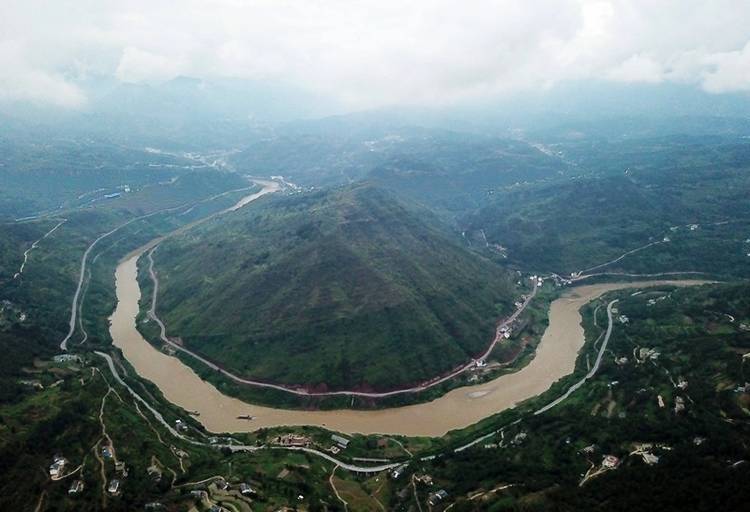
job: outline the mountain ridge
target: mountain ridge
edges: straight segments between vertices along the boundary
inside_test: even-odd
[[[155,254],[161,289],[158,311],[172,335],[179,336],[187,346],[232,371],[267,381],[327,390],[350,389],[384,390],[429,379],[449,370],[483,350],[493,335],[496,319],[511,308],[511,278],[502,268],[459,244],[460,239],[427,213],[401,204],[392,194],[367,183],[332,190],[274,199],[167,243]],[[209,260],[216,264],[210,271]]]

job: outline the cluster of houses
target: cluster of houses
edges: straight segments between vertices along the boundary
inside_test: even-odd
[[[638,350],[637,361],[639,363],[644,363],[648,360],[654,361],[658,359],[661,354],[656,349],[643,347]]]
[[[511,335],[512,331],[512,324],[508,325],[505,325],[501,327],[500,326],[499,332],[502,338],[507,339],[509,339]]]
[[[660,457],[652,452],[654,445],[651,443],[641,443],[635,445],[635,450],[630,455],[639,455],[642,459],[645,464],[650,465],[654,465],[659,463]],[[656,445],[656,447],[668,450],[672,449],[666,445]]]
[[[681,396],[677,396],[675,399],[675,403],[674,410],[675,414],[678,414],[684,411],[686,407],[685,405],[685,401]]]
[[[537,287],[541,287],[543,284],[543,279],[541,276],[533,275],[530,278],[530,279]]]
[[[79,480],[74,480],[68,490],[68,495],[71,496],[75,496],[79,494],[83,491],[84,487],[84,483],[82,480],[78,479]]]
[[[209,491],[205,488],[197,488],[190,491],[190,494],[192,498],[198,501],[209,500],[209,492],[219,491],[226,493],[230,491],[233,487],[223,478],[216,478],[208,487]],[[247,498],[258,495],[256,491],[249,483],[243,482],[238,485],[237,489],[241,495]],[[226,509],[217,504],[213,504],[209,509],[211,511],[225,511]]]
[[[675,414],[678,414],[682,412],[686,409],[686,406],[684,398],[678,395],[675,399],[675,403],[674,410]],[[666,405],[662,395],[657,395],[657,401],[659,408],[663,409]],[[687,381],[682,381],[685,382],[685,388],[687,385]]]
[[[668,295],[665,295],[655,298],[648,299],[647,304],[647,306],[653,306],[659,302],[665,300],[669,297]]]
[[[281,446],[296,447],[308,447],[311,443],[311,439],[308,437],[300,434],[288,433],[289,434],[284,434],[275,438],[274,443]]]
[[[63,363],[81,363],[82,361],[81,357],[75,354],[67,354],[63,354],[55,355],[52,359],[54,363],[62,364]]]
[[[151,478],[153,482],[158,483],[161,481],[162,475],[162,469],[155,464],[153,464],[147,468],[147,475]]]
[[[112,496],[116,496],[120,494],[121,490],[121,481],[118,479],[112,479],[109,483],[108,487],[107,488],[107,492]]]
[[[448,493],[442,489],[432,493],[428,497],[428,504],[432,507],[436,506],[441,502],[448,497]]]
[[[552,272],[551,277],[554,282],[556,287],[560,287],[569,285],[574,282],[570,279],[566,278]],[[578,277],[573,275],[577,273],[574,273],[570,277]],[[580,273],[576,274],[580,275]]]
[[[335,444],[330,447],[329,450],[331,453],[336,454],[343,450],[347,448],[350,440],[334,433],[332,436],[331,434],[331,439]]]
[[[511,442],[511,445],[518,446],[520,445],[527,439],[528,435],[525,431],[522,431],[517,434],[516,435]]]
[[[302,448],[311,446],[313,442],[311,438],[302,434],[292,433],[287,433],[275,437],[271,442],[276,445],[287,447],[293,447]],[[326,450],[334,454],[337,454],[348,447],[350,440],[342,436],[333,433],[330,438],[333,444]]]
[[[611,469],[615,469],[620,463],[620,459],[614,455],[608,454],[603,456],[601,464],[601,468],[605,470]],[[580,450],[580,453],[587,455],[592,455],[598,450],[598,446],[596,444],[592,444],[587,446]]]
[[[49,473],[51,480],[59,480],[65,477],[64,470],[68,462],[62,455],[57,454],[53,457],[53,461],[49,468]],[[85,486],[84,481],[80,479],[73,480],[68,489],[68,496],[76,496],[83,492]],[[121,483],[119,479],[112,479],[107,486],[107,492],[113,496],[119,495],[121,487]],[[118,464],[115,468],[124,475],[128,475],[123,462]],[[112,452],[106,452],[111,455]]]
[[[109,483],[107,488],[107,492],[112,496],[119,496],[121,492],[122,484],[122,480],[119,478],[113,478]],[[118,460],[115,464],[115,469],[120,476],[124,479],[128,476],[128,471],[126,467],[124,462]],[[114,456],[110,448],[109,449],[110,457]],[[104,448],[102,451],[104,452]]]
[[[52,480],[57,480],[63,477],[64,469],[68,461],[61,455],[57,454],[53,458],[53,462],[49,468],[49,475]]]
[[[620,459],[613,455],[605,455],[602,461],[602,467],[606,469],[615,469],[620,463]]]

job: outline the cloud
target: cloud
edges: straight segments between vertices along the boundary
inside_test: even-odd
[[[30,66],[27,61],[20,46],[9,42],[0,42],[0,100],[21,100],[67,108],[78,108],[86,104],[86,98],[83,92],[76,86],[58,74]]]
[[[634,55],[609,71],[606,77],[610,80],[621,82],[660,83],[664,78],[664,72],[661,64],[646,56],[640,55]]]
[[[750,90],[750,43],[748,43],[741,50],[714,54],[703,59],[709,64],[709,68],[703,75],[702,82],[705,90],[716,93],[746,91]]]
[[[134,83],[148,81],[159,81],[168,80],[177,77],[184,69],[183,59],[179,58],[171,58],[146,51],[130,46],[124,49],[115,72],[115,76],[121,81]]]
[[[0,44],[11,43],[22,49],[22,57],[14,59],[1,72],[0,97],[40,101],[73,106],[82,105],[75,78],[80,73],[110,76],[126,82],[161,81],[182,74],[206,79],[227,77],[280,81],[337,99],[353,109],[392,104],[442,104],[550,87],[559,82],[596,79],[623,82],[688,82],[715,93],[749,89],[750,3],[737,0],[475,0],[468,3],[455,0],[313,0],[302,2],[287,0],[182,0],[179,5],[163,0],[41,2],[30,0],[23,2],[4,2],[0,7]]]

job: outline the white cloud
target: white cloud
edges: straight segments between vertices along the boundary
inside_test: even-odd
[[[85,95],[78,87],[70,83],[57,73],[46,71],[29,65],[21,47],[17,44],[5,41],[0,41],[0,100],[21,100],[52,105],[65,108],[77,108],[83,106],[86,102]]]
[[[159,81],[168,80],[177,77],[185,69],[183,59],[178,57],[172,58],[142,50],[135,47],[129,46],[124,49],[115,72],[115,76],[120,80],[124,82],[130,82]]]
[[[1,71],[0,97],[29,99],[73,106],[80,105],[80,91],[66,78],[84,70],[130,82],[166,80],[180,74],[202,78],[233,77],[261,80],[279,80],[334,97],[355,108],[397,103],[445,103],[549,86],[562,81],[596,79],[635,82],[677,81],[697,84],[712,92],[749,89],[750,2],[739,0],[476,0],[467,3],[454,0],[300,0],[184,0],[177,4],[163,0],[45,2],[30,0],[0,4],[0,43],[10,42],[22,49],[22,56]]]
[[[720,93],[725,92],[747,91],[750,90],[750,43],[748,43],[741,50],[714,54],[704,59],[710,66],[709,70],[704,73],[702,82],[705,89],[710,92]]]
[[[658,83],[663,82],[664,76],[662,65],[649,57],[641,55],[634,55],[609,71],[606,78],[614,81],[623,82]]]

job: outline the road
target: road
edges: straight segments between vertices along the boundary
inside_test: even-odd
[[[349,471],[360,473],[377,473],[395,468],[404,462],[398,462],[381,464],[374,466],[362,466],[341,461],[328,454],[311,448],[274,446],[262,446],[235,444],[213,444],[197,441],[179,432],[168,422],[164,419],[163,415],[128,385],[119,374],[110,355],[100,351],[93,352],[104,359],[115,381],[126,389],[134,399],[148,409],[157,421],[162,424],[170,434],[192,445],[208,447],[216,449],[227,449],[233,452],[252,452],[271,449],[276,450],[301,451],[324,459]]]
[[[76,321],[78,310],[78,304],[86,273],[86,264],[89,255],[98,242],[104,239],[135,221],[137,219],[132,219],[101,235],[90,244],[85,251],[82,257],[80,267],[78,284],[72,300],[71,311],[69,321],[69,328],[68,332],[60,344],[60,349],[67,352],[67,344],[75,331],[76,325]]]
[[[60,344],[60,350],[67,351],[68,342],[74,333],[76,328],[76,320],[79,308],[78,303],[85,278],[87,261],[90,253],[99,242],[136,221],[141,220],[158,214],[183,208],[187,205],[180,205],[180,206],[158,210],[129,220],[96,238],[87,248],[82,256],[77,287],[72,300],[68,332]]]
[[[68,220],[63,218],[52,228],[41,237],[37,240],[33,242],[31,246],[25,251],[23,255],[24,257],[23,261],[18,271],[14,274],[13,279],[16,279],[22,275],[28,260],[29,254],[37,247],[40,242],[48,237],[55,231],[64,223]]]
[[[79,278],[76,290],[73,297],[69,322],[69,330],[65,337],[60,344],[60,350],[67,351],[68,342],[74,333],[78,311],[78,304],[86,273],[86,266],[89,255],[95,246],[101,241],[134,222],[160,214],[178,210],[189,207],[224,196],[230,193],[246,190],[250,190],[251,186],[247,188],[235,189],[211,196],[192,203],[183,204],[178,206],[161,209],[138,217],[133,218],[96,238],[87,248],[82,257],[81,261]],[[163,237],[155,239],[147,245],[155,246],[168,236],[182,232],[217,216],[235,210],[248,202],[269,192],[275,192],[279,187],[277,183],[258,180],[253,181],[264,186],[262,191],[242,199],[233,206],[188,224]]]
[[[384,392],[367,392],[346,390],[323,392],[311,392],[302,388],[265,382],[241,377],[222,368],[213,362],[173,341],[167,336],[165,325],[156,313],[157,300],[159,287],[159,281],[154,268],[153,252],[157,247],[153,247],[147,254],[149,265],[149,273],[153,286],[151,305],[147,313],[149,317],[159,325],[161,341],[181,352],[190,356],[211,369],[240,384],[277,390],[299,396],[346,396],[372,398],[382,398],[405,394],[410,394],[422,392],[445,382],[469,370],[475,365],[475,361],[487,358],[500,340],[503,339],[503,329],[510,326],[523,312],[535,297],[538,289],[536,281],[532,290],[525,299],[521,306],[509,317],[503,321],[496,327],[495,336],[487,348],[479,357],[468,362],[449,373],[415,386]]]
[[[686,275],[710,275],[705,272],[690,271],[678,272],[668,272],[653,274],[631,274],[620,272],[605,272],[589,273],[595,270],[601,269],[616,263],[633,254],[641,251],[653,246],[669,242],[669,236],[670,232],[666,232],[661,240],[654,241],[628,251],[609,261],[575,272],[571,276],[573,282],[593,277],[610,275],[632,277],[654,277],[685,274]],[[735,219],[709,223],[705,225],[714,226],[723,225],[736,222],[744,222],[748,219]],[[685,228],[690,227],[691,223],[678,227]]]
[[[264,195],[278,191],[280,187],[277,182],[257,179],[252,180],[264,188],[260,191],[244,198],[233,206],[184,226],[167,235],[157,238],[132,253],[134,258],[146,252],[149,263],[149,273],[153,286],[151,305],[147,313],[148,317],[159,325],[161,341],[181,352],[190,356],[211,369],[240,384],[277,390],[299,396],[346,396],[370,398],[384,398],[397,395],[418,393],[439,385],[471,369],[477,360],[482,360],[488,357],[497,344],[503,337],[503,329],[510,326],[523,312],[535,297],[538,289],[536,280],[532,290],[512,315],[503,321],[496,327],[495,336],[487,348],[481,355],[448,373],[415,386],[384,392],[334,391],[328,392],[311,392],[301,388],[270,383],[241,377],[232,373],[194,352],[172,341],[167,335],[166,326],[156,313],[159,284],[158,277],[154,268],[153,252],[157,249],[159,244],[167,238],[186,231],[213,218],[238,209]]]
[[[604,272],[592,274],[582,275],[575,278],[571,279],[572,282],[576,282],[593,277],[608,276],[630,277],[637,278],[652,278],[671,277],[685,275],[707,276],[712,274],[706,272],[694,271],[676,271],[674,272],[667,272],[647,274],[643,274],[619,272]]]
[[[542,414],[563,402],[578,389],[583,386],[586,381],[593,377],[598,370],[613,330],[613,317],[612,308],[619,300],[614,300],[609,302],[607,308],[608,324],[602,344],[598,352],[597,357],[593,366],[583,378],[571,386],[565,393],[543,407],[535,411],[534,415]],[[512,423],[501,428],[479,437],[453,450],[456,454],[472,447],[485,440],[490,438],[503,431],[508,426],[514,425],[521,422],[524,418],[518,418]]]
[[[652,246],[663,243],[662,241],[656,241],[644,245],[640,247],[631,250],[624,253],[618,257],[612,260],[583,270],[578,272],[578,274],[582,275],[586,274],[591,271],[611,265],[620,261],[628,256],[638,252],[646,249]]]
[[[599,350],[594,364],[587,374],[580,380],[574,384],[562,395],[550,403],[534,412],[535,416],[543,413],[561,403],[582,386],[589,379],[595,375],[599,367],[611,335],[613,329],[612,308],[619,300],[613,300],[608,303],[607,308],[608,326],[603,340]]]

